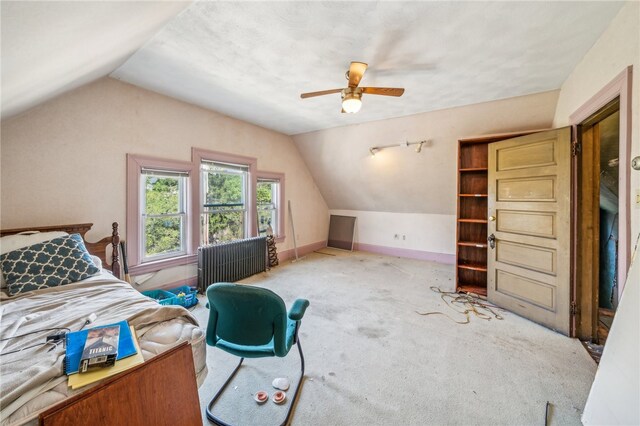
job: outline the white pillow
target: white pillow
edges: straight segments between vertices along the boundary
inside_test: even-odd
[[[26,231],[18,234],[5,236],[0,238],[0,255],[25,247],[26,247],[53,239],[68,235],[66,232],[58,231],[47,232],[31,231]],[[6,288],[6,284],[3,276],[0,272],[0,288]]]
[[[102,270],[102,261],[99,257],[92,255],[91,254],[91,259],[95,265],[95,266],[101,270]]]

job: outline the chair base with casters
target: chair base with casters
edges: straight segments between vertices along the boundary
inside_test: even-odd
[[[293,344],[297,345],[300,358],[300,376],[284,420],[280,426],[288,425],[293,409],[297,402],[304,377],[305,363],[298,333],[300,323],[309,302],[303,298],[295,301],[290,311],[287,313],[282,300],[274,293],[264,288],[224,283],[211,285],[207,291],[208,306],[211,310],[207,330],[207,343],[240,357],[238,364],[205,408],[207,419],[217,425],[232,426],[212,413],[213,407],[242,366],[245,357],[286,356]]]

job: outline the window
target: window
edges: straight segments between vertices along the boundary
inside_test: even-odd
[[[190,178],[193,174],[193,163],[127,154],[127,201],[126,252],[130,275],[138,275],[160,270],[164,268],[192,263],[198,258],[195,254],[197,246],[192,229],[195,218],[191,212],[194,207],[191,187],[193,183]]]
[[[187,253],[186,240],[187,214],[186,215],[187,182],[188,174],[177,171],[156,170],[143,168],[141,172],[140,185],[141,200],[140,213],[141,233],[140,237],[142,252],[141,262],[151,261]]]
[[[277,241],[280,242],[284,241],[285,235],[284,215],[285,203],[285,175],[281,173],[261,171],[257,171],[256,205],[258,229],[259,235],[267,235],[268,226],[270,226]]]
[[[249,209],[247,204],[249,167],[245,165],[241,165],[201,160],[201,196],[202,204],[200,228],[201,232],[200,244],[213,244],[245,238],[249,233],[248,227]]]
[[[270,225],[278,241],[284,240],[284,173],[258,172],[256,158],[201,149],[192,147],[192,161],[188,162],[127,154],[127,212],[126,245],[130,275],[140,275],[179,265],[187,265],[197,262],[197,246],[258,236],[258,227],[263,236]]]
[[[261,236],[272,234],[277,236],[280,235],[279,216],[281,206],[279,204],[280,181],[276,179],[258,178],[257,183],[256,197],[257,201],[258,231]]]

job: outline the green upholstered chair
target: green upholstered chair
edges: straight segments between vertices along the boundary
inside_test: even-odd
[[[207,288],[208,306],[210,310],[206,334],[207,344],[223,350],[241,358],[237,366],[209,403],[206,409],[207,418],[218,425],[227,426],[229,425],[212,414],[213,406],[242,365],[244,358],[276,357],[285,357],[293,345],[297,344],[301,362],[301,374],[283,424],[287,424],[296,401],[304,373],[304,359],[298,335],[298,328],[310,301],[303,299],[296,299],[288,313],[282,299],[270,290],[258,287],[228,283],[216,283]]]

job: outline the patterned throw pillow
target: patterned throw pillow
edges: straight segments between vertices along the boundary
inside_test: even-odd
[[[100,271],[93,263],[90,256],[85,247],[82,237],[78,234],[73,234],[57,238],[3,254],[0,258],[3,273],[7,283],[8,291],[11,296],[24,292],[58,286],[82,280],[94,275]]]

